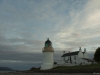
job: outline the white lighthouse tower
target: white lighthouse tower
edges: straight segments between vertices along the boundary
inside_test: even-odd
[[[49,37],[45,43],[45,48],[44,46],[42,53],[43,51],[44,56],[43,63],[41,66],[41,70],[45,70],[53,68],[54,60],[53,58],[54,50],[53,51],[51,40],[50,42]]]

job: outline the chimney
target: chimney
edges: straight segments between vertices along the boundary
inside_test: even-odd
[[[82,47],[79,47],[79,51],[82,51],[81,48]]]
[[[86,52],[86,48],[84,48],[84,54]]]

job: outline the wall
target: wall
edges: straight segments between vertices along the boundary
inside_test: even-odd
[[[78,57],[83,58],[83,54],[81,50],[80,50],[78,54]]]
[[[89,58],[88,54],[87,53],[86,51],[84,54],[84,58]]]
[[[76,64],[79,64],[80,63],[80,59],[79,59],[78,55],[74,55],[70,57],[72,58],[72,62],[74,65],[76,61]],[[75,61],[74,56],[76,56],[76,60]]]
[[[44,52],[44,57],[43,64],[41,66],[41,70],[45,70],[53,68],[54,60],[54,59],[53,55],[54,57],[53,52]]]

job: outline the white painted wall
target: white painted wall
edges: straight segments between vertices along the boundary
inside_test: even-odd
[[[53,56],[54,57],[53,53],[54,55],[54,52],[43,52],[44,56],[43,63],[41,66],[41,70],[45,70],[53,68],[54,60]]]
[[[58,64],[64,64],[65,62],[64,61],[64,57],[61,57],[61,62]]]
[[[75,64],[75,61],[77,65],[80,61],[78,55],[74,55],[70,57],[72,58],[72,64]],[[76,56],[76,59],[74,59],[74,56]]]
[[[78,57],[83,58],[83,54],[81,50],[80,50],[78,54]]]
[[[74,55],[72,56],[71,57],[73,66],[74,65],[79,65],[81,63],[83,64],[81,65],[89,64],[89,62],[79,57],[78,55]],[[64,57],[62,57],[62,64],[66,64],[67,66],[71,63],[66,63],[63,61]],[[65,59],[67,60],[69,56],[66,56]],[[76,56],[76,60],[75,61],[74,56],[75,56]],[[70,62],[70,61],[69,60],[69,62]],[[75,63],[76,61],[76,64]]]
[[[80,59],[82,64],[82,65],[86,65],[90,63],[89,62],[83,59]]]
[[[87,53],[86,51],[84,54],[84,58],[89,58],[88,54]]]

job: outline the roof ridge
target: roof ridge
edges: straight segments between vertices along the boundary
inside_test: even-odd
[[[75,52],[79,52],[80,51],[75,51]],[[73,53],[73,52],[69,52],[69,53]]]
[[[62,57],[67,56],[76,55],[80,52],[79,51],[75,51],[75,52],[66,53],[62,55]]]

